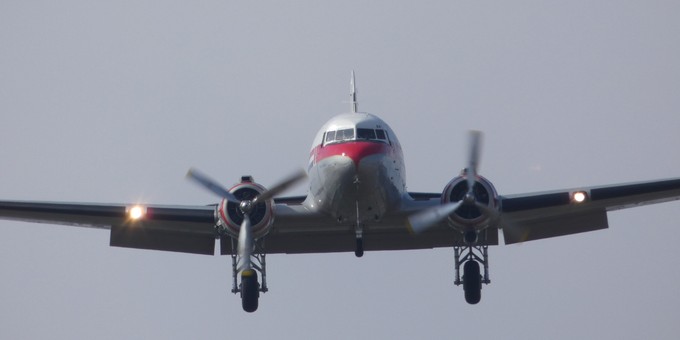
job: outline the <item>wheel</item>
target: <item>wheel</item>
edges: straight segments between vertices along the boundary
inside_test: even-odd
[[[364,253],[363,242],[363,238],[356,238],[356,242],[355,255],[357,257],[362,257]]]
[[[259,285],[258,280],[257,273],[254,269],[244,270],[241,274],[241,290],[242,306],[244,311],[251,313],[257,310],[258,306],[259,292]]]
[[[481,291],[482,285],[480,271],[480,267],[478,262],[473,260],[469,260],[464,264],[463,288],[465,293],[465,297],[466,301],[470,304],[476,304],[480,302],[481,298]]]

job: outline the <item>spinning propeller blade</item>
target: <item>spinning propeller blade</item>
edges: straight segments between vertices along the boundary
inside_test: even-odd
[[[197,170],[192,168],[187,173],[186,177],[200,184],[204,187],[218,196],[222,198],[226,199],[231,202],[240,203],[240,200],[223,187],[217,182],[208,177]]]
[[[449,203],[428,209],[419,212],[408,217],[409,230],[414,233],[420,233],[432,227],[446,218],[463,204],[463,201]]]
[[[476,181],[478,170],[480,154],[482,132],[478,131],[472,130],[469,132],[468,143],[469,149],[468,160],[467,173],[468,195],[471,195],[471,198],[474,198],[473,188]]]
[[[261,201],[265,201],[274,197],[280,194],[307,177],[306,172],[301,169],[290,176],[268,190],[262,193],[255,198],[253,202]]]
[[[240,256],[240,261],[238,269],[241,271],[251,269],[251,261],[250,256],[252,253],[254,247],[252,234],[250,216],[245,212],[243,216],[243,221],[240,229],[239,230],[237,251]]]

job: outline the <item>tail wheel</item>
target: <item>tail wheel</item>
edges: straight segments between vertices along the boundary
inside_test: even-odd
[[[463,288],[465,293],[465,297],[466,301],[470,304],[476,304],[480,302],[481,298],[481,289],[482,285],[480,271],[480,267],[478,262],[473,260],[469,260],[464,264]]]
[[[254,269],[244,270],[241,274],[241,290],[242,306],[244,311],[248,312],[252,312],[256,311],[258,307],[259,291],[259,285],[258,280],[257,273]]]

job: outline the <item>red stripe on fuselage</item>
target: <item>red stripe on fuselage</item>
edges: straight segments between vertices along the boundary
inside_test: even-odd
[[[357,141],[334,144],[330,144],[323,146],[316,146],[313,151],[315,164],[327,158],[334,156],[343,156],[353,159],[354,164],[358,166],[360,161],[365,157],[377,154],[387,154],[391,152],[391,146],[387,144],[379,142]]]

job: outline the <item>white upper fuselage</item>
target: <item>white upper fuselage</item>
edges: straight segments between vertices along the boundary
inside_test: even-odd
[[[406,192],[403,155],[401,147],[395,134],[385,122],[376,116],[368,113],[347,113],[335,116],[322,126],[315,138],[311,148],[308,169],[310,181],[310,191],[304,204],[309,208],[332,216],[340,222],[349,221],[362,223],[379,220],[387,212],[398,209]]]

